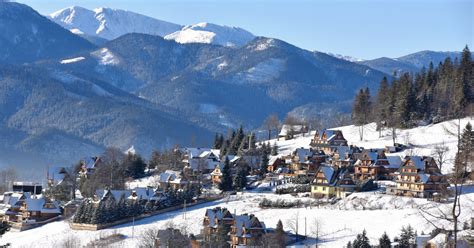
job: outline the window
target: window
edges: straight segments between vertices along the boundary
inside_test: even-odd
[[[327,189],[324,187],[321,189],[324,191]]]

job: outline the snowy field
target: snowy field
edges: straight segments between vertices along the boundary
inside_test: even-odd
[[[280,218],[286,230],[291,231],[288,227],[287,223],[298,215],[299,223],[299,234],[305,234],[305,218],[307,226],[306,231],[310,237],[314,237],[314,223],[317,219],[322,225],[319,245],[323,247],[343,247],[348,241],[352,241],[356,235],[366,229],[370,240],[374,245],[385,230],[391,239],[399,233],[402,226],[410,224],[419,234],[428,232],[434,228],[423,218],[420,209],[426,209],[433,212],[438,208],[446,210],[450,205],[430,202],[424,199],[391,196],[375,192],[356,193],[332,205],[308,208],[276,209],[261,209],[257,204],[263,199],[310,200],[306,198],[285,195],[281,196],[270,193],[247,192],[242,195],[238,195],[225,199],[196,206],[189,208],[185,220],[182,211],[175,211],[136,221],[134,227],[132,223],[94,232],[90,231],[75,231],[70,229],[68,223],[64,221],[56,222],[34,229],[22,232],[9,232],[0,240],[0,244],[11,243],[13,247],[62,247],[64,241],[70,238],[81,242],[82,246],[92,241],[116,233],[124,234],[127,238],[119,243],[111,244],[110,247],[138,247],[140,234],[150,228],[162,228],[172,224],[179,227],[189,233],[200,233],[202,222],[206,208],[225,207],[238,214],[249,213],[254,214],[270,228],[274,228]],[[449,155],[453,159],[456,151],[456,139],[446,134],[445,129],[455,130],[450,121],[438,124],[425,126],[407,130],[399,131],[397,142],[402,143],[409,142],[415,147],[413,152],[424,155],[431,155],[433,146],[444,142],[450,148]],[[357,127],[351,126],[339,127],[350,144],[371,148],[382,147],[386,145],[391,145],[391,137],[387,135],[379,139],[374,123],[366,126],[365,140],[360,141]],[[281,155],[287,154],[299,147],[308,147],[313,136],[306,134],[305,137],[298,137],[294,140],[282,141],[270,140],[271,144],[277,142]],[[474,186],[467,186],[461,200],[463,207],[461,222],[468,220],[474,213]],[[152,177],[134,182],[136,186],[155,182]],[[461,123],[463,128],[468,121],[474,122],[472,117],[463,119]],[[443,170],[448,171],[452,165],[451,161]],[[309,239],[308,244],[314,244],[314,240]]]
[[[299,223],[299,233],[304,234],[306,218],[308,236],[314,237],[314,224],[317,219],[321,224],[320,247],[342,247],[365,228],[372,243],[375,243],[385,230],[391,238],[398,235],[402,226],[410,224],[420,233],[428,233],[432,228],[421,215],[419,208],[434,210],[435,207],[445,208],[449,205],[430,202],[424,199],[414,199],[406,197],[397,197],[371,192],[355,193],[350,197],[334,204],[320,207],[284,209],[261,209],[257,204],[264,198],[275,200],[280,199],[292,200],[301,199],[287,195],[282,196],[269,193],[245,193],[241,195],[236,195],[229,198],[192,207],[187,211],[185,220],[182,211],[175,211],[141,220],[135,222],[135,227],[131,224],[123,225],[94,232],[90,231],[79,231],[71,230],[65,221],[56,222],[34,229],[22,232],[9,232],[2,238],[0,243],[10,242],[15,247],[61,247],[63,241],[72,238],[80,241],[83,246],[93,240],[115,233],[125,234],[127,238],[119,243],[115,243],[110,247],[137,247],[141,233],[150,228],[163,228],[171,223],[190,233],[200,233],[202,222],[206,209],[218,206],[225,207],[238,214],[249,213],[254,214],[270,228],[274,228],[280,218],[287,231],[291,231],[286,223],[298,215]],[[461,201],[464,208],[461,219],[463,221],[468,220],[473,213],[474,199],[474,187],[468,187]]]
[[[413,148],[400,153],[395,153],[403,157],[405,154],[410,154],[433,156],[433,150],[435,146],[443,144],[449,148],[447,155],[448,161],[443,165],[442,169],[443,173],[451,172],[453,162],[457,148],[457,137],[448,134],[447,130],[454,133],[457,133],[457,120],[453,120],[419,127],[411,129],[401,130],[397,130],[397,137],[396,142],[402,144],[411,144]],[[393,145],[391,130],[384,130],[380,139],[379,133],[376,129],[376,124],[372,123],[365,126],[364,131],[364,140],[360,141],[359,128],[353,125],[335,128],[342,131],[344,136],[348,141],[348,145],[354,145],[366,148],[382,148]],[[292,140],[277,140],[275,139],[267,141],[272,145],[276,142],[279,148],[279,152],[280,156],[289,154],[297,148],[308,148],[313,137],[314,131],[310,134],[300,135]],[[461,131],[469,121],[474,125],[474,116],[461,119]]]

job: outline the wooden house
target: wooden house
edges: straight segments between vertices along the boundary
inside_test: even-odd
[[[388,158],[385,154],[385,151],[381,149],[369,149],[362,151],[354,165],[354,177],[358,180],[365,180],[369,179],[378,180],[391,180],[393,177],[393,173],[398,170],[398,169],[401,164],[401,160],[399,156],[395,155],[390,155]]]
[[[271,156],[268,163],[267,170],[269,172],[273,172],[279,169],[280,168],[285,167],[285,161],[283,158],[276,156]]]
[[[245,215],[235,216],[233,223],[231,227],[230,235],[231,239],[231,247],[234,248],[245,246],[254,246],[262,237],[266,232],[266,228],[264,223],[259,220],[256,216],[252,215],[244,214]]]
[[[340,198],[344,198],[346,197],[357,190],[357,185],[354,181],[350,172],[348,169],[343,169],[343,170],[338,176],[337,181],[335,185],[335,193],[336,197]]]
[[[317,198],[327,197],[330,198],[336,195],[335,190],[337,179],[338,170],[334,167],[326,165],[322,165],[324,166],[320,166],[312,182],[311,189],[311,196]]]
[[[44,197],[38,197],[27,192],[23,193],[14,193],[8,192],[4,194],[3,202],[0,205],[0,214],[3,220],[12,223],[34,222],[48,220],[56,217],[61,215],[61,210],[58,202],[49,199]]]
[[[212,239],[212,236],[216,234],[218,229],[219,224],[223,224],[229,227],[229,230],[232,225],[234,220],[234,215],[226,208],[217,207],[212,209],[207,209],[206,212],[203,222],[203,227],[202,232],[203,238],[206,242]]]
[[[339,146],[347,146],[347,141],[340,130],[322,130],[324,131],[317,130],[312,140],[310,145],[318,150],[322,150],[324,153],[329,154],[331,153],[332,148]]]
[[[87,177],[94,173],[94,172],[96,169],[102,162],[100,157],[88,157],[80,161],[81,165],[81,168],[79,172],[80,175],[84,177]]]
[[[432,157],[420,156],[407,156],[397,172],[395,181],[396,183],[396,188],[392,188],[389,193],[400,195],[427,198],[432,197],[436,194],[444,193],[448,185],[446,176],[442,174],[435,161]]]

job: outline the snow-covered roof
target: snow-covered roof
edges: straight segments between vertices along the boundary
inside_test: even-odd
[[[99,160],[99,158],[97,157],[86,157],[88,158],[84,158],[83,160],[85,168],[90,169],[94,169],[97,164],[97,163]]]
[[[202,169],[207,170],[213,170],[219,163],[219,161],[216,161],[212,159],[202,158],[193,158],[188,160],[189,166],[194,171]],[[203,166],[201,169],[200,166]]]
[[[386,157],[389,163],[388,168],[399,168],[401,166],[402,162],[402,158],[398,155],[386,155]]]
[[[113,195],[114,199],[118,201],[122,196],[123,194],[125,198],[129,198],[131,195],[132,191],[130,190],[109,190],[99,189],[97,190],[96,191],[96,196],[101,200],[105,198],[108,192],[109,192]]]
[[[303,163],[307,161],[307,159],[313,155],[312,151],[310,149],[304,148],[297,148],[294,153],[297,156],[299,163]]]
[[[50,167],[48,170],[48,180],[49,180],[55,185],[57,185],[61,183],[64,179],[67,172],[66,171],[64,167]]]
[[[417,169],[424,170],[425,168],[425,166],[424,157],[420,156],[410,156],[409,159]]]
[[[181,173],[180,171],[166,170],[166,171],[160,174],[159,181],[161,183],[168,183],[168,182],[176,180],[176,179],[181,177]]]
[[[45,204],[47,203],[45,198],[36,198],[38,199],[32,198],[27,198],[26,200],[25,198],[26,210],[29,211],[35,211],[43,213],[57,213],[59,214],[61,212],[57,203],[55,202],[51,202],[52,208],[46,208]]]
[[[328,183],[331,183],[331,181],[334,175],[335,171],[335,169],[333,167],[329,166],[321,166],[320,169],[322,171],[324,176]]]

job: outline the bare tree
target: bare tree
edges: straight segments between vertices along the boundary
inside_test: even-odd
[[[460,154],[461,140],[460,142],[461,134],[461,127],[460,119],[458,119],[456,124],[454,121],[449,123],[449,127],[444,126],[445,132],[449,135],[457,137],[458,142],[457,146],[458,152],[455,161],[453,174],[451,173],[448,180],[452,186],[451,194],[453,199],[451,207],[447,211],[437,207],[435,212],[423,209],[420,209],[423,217],[438,230],[442,230],[448,233],[453,233],[453,247],[456,248],[458,241],[458,232],[460,231],[459,224],[459,218],[462,212],[461,197],[463,190],[464,174],[462,172],[467,170],[467,161],[463,159],[462,154]],[[450,227],[447,228],[438,222],[444,223],[448,223]],[[452,131],[454,127],[455,131]]]
[[[13,167],[9,167],[0,171],[0,193],[2,193],[11,189],[13,183],[17,178],[17,173],[15,168]]]
[[[268,140],[272,139],[271,138],[271,134],[273,130],[278,130],[280,123],[277,115],[275,114],[270,114],[264,121],[263,125],[264,127],[268,132]]]
[[[447,156],[449,151],[449,147],[446,145],[444,141],[440,144],[437,144],[434,148],[432,155],[436,160],[437,164],[438,164],[441,171],[442,171],[442,167],[448,160]]]
[[[291,218],[286,221],[286,226],[296,234],[296,240],[298,240],[298,235],[299,217],[299,213],[297,210],[297,212],[293,214]]]
[[[319,237],[321,236],[321,232],[323,223],[322,220],[315,218],[314,217],[311,227],[312,233],[316,239],[316,246],[317,248],[317,243],[319,243]]]

